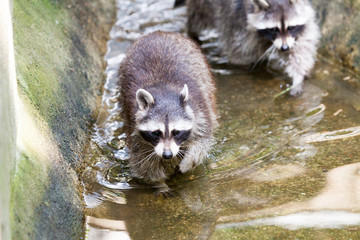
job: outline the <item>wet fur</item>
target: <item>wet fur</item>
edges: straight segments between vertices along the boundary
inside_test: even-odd
[[[187,14],[188,18],[187,27],[188,33],[190,37],[197,39],[202,30],[212,28],[216,28],[219,32],[220,41],[222,42],[222,50],[228,57],[230,63],[238,65],[254,65],[265,60],[271,61],[272,67],[282,69],[292,79],[293,87],[290,94],[295,96],[301,92],[304,77],[310,74],[315,62],[317,46],[320,36],[320,31],[315,19],[315,14],[310,4],[307,0],[294,0],[295,4],[302,3],[308,17],[303,31],[298,37],[293,47],[287,52],[278,51],[272,45],[272,43],[260,35],[257,30],[250,26],[247,18],[248,14],[255,13],[260,10],[249,0],[189,0],[187,3]],[[280,18],[279,14],[283,13],[290,16],[295,14],[293,9],[289,0],[268,0],[270,7],[269,20]],[[262,21],[266,23],[266,18]]]
[[[119,72],[120,76],[121,94],[120,98],[123,108],[122,113],[124,118],[127,137],[127,142],[131,155],[129,165],[134,176],[150,183],[161,183],[172,174],[178,165],[181,172],[185,172],[198,165],[202,162],[212,144],[212,133],[217,124],[215,105],[215,86],[206,61],[199,48],[193,41],[175,33],[158,32],[147,35],[139,39],[129,48],[126,58],[122,64]],[[140,111],[136,101],[136,91],[141,88],[151,93],[155,100],[155,104],[171,104],[160,108],[169,111],[177,111],[179,95],[185,83],[188,87],[190,97],[187,103],[193,111],[195,116],[195,121],[190,138],[181,146],[180,152],[177,156],[170,160],[163,159],[154,154],[154,147],[143,139],[136,128],[136,119],[148,117]]]

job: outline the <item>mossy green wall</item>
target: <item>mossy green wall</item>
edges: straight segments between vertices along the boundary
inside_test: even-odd
[[[10,193],[10,172],[12,168],[12,165],[15,161],[15,140],[16,136],[15,127],[15,115],[13,99],[16,86],[14,59],[12,40],[12,26],[11,21],[10,6],[9,2],[5,1],[1,2],[0,15],[0,238],[5,240],[10,238],[9,215]]]
[[[327,58],[331,58],[335,59],[337,63],[341,64],[354,71],[358,74],[360,71],[360,32],[359,28],[360,24],[360,0],[336,0],[332,1],[322,0],[313,0],[313,4],[317,11],[322,33],[322,37],[319,51],[321,55]]]
[[[88,140],[90,126],[103,80],[104,61],[103,61],[108,33],[115,15],[114,1],[98,0],[89,1],[81,0],[72,1],[42,0],[13,0],[13,18],[16,71],[19,92],[18,137],[16,163],[11,175],[11,199],[10,214],[12,239],[81,239],[83,232],[82,194],[77,172],[81,172],[82,152]]]

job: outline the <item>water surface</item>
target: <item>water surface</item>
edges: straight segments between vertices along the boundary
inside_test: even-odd
[[[149,186],[138,184],[132,180],[126,164],[129,156],[125,145],[123,123],[120,114],[121,108],[117,101],[119,94],[117,79],[117,69],[131,43],[144,34],[158,30],[184,32],[185,20],[185,7],[172,9],[173,1],[129,0],[118,0],[117,21],[110,33],[111,38],[105,58],[108,64],[106,69],[107,77],[101,104],[98,110],[98,119],[94,125],[89,148],[86,152],[86,170],[83,176],[84,194],[86,205],[86,215],[87,239],[277,239],[281,238],[320,239],[359,239],[360,199],[360,166],[358,157],[360,152],[360,108],[358,80],[348,71],[328,62],[320,56],[312,76],[305,82],[304,93],[296,99],[285,94],[274,98],[290,84],[282,74],[266,71],[261,67],[250,72],[226,65],[226,58],[219,56],[215,32],[204,33],[202,47],[210,63],[216,80],[220,127],[216,134],[217,142],[206,163],[192,172],[176,176],[167,182],[176,194],[171,198],[157,197]]]

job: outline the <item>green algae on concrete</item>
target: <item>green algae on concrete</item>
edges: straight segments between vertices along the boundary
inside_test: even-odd
[[[67,161],[76,166],[79,159],[73,159],[74,152],[80,153],[81,149],[80,145],[85,143],[88,121],[91,117],[91,109],[95,108],[95,96],[100,87],[103,77],[102,73],[103,65],[101,56],[104,52],[103,46],[99,46],[96,37],[92,40],[92,35],[105,36],[101,25],[92,25],[95,20],[90,19],[98,16],[91,14],[90,7],[99,7],[99,15],[103,6],[93,6],[82,1],[76,3],[51,1],[44,0],[40,1],[29,1],[19,0],[14,2],[14,37],[17,72],[20,92],[25,94],[30,101],[49,125],[56,139],[60,144],[61,150]],[[90,9],[85,23],[80,19],[80,8]],[[78,144],[74,144],[70,139],[77,138]],[[92,33],[87,32],[92,27]]]
[[[315,0],[313,3],[316,8],[319,18],[322,33],[322,37],[320,49],[320,54],[321,54],[327,57],[335,58],[338,64],[342,64],[358,73],[360,72],[360,32],[358,32],[360,20],[360,0],[334,1]]]
[[[18,153],[16,169],[11,183],[12,187],[11,200],[11,208],[13,213],[11,217],[12,227],[12,233],[13,239],[36,239],[34,230],[36,222],[41,220],[36,216],[34,204],[31,202],[36,199],[38,201],[41,199],[45,191],[46,185],[47,187],[48,178],[45,166],[38,162],[36,158],[30,157],[23,153]],[[31,190],[31,195],[27,191]],[[33,174],[35,172],[38,174]]]
[[[10,10],[10,5],[8,1],[2,1],[0,11],[0,167],[0,239],[10,239],[9,213],[10,197],[10,173],[15,161],[15,141],[16,136],[15,125],[14,95],[16,87],[13,47],[12,43],[13,39],[12,26]]]
[[[99,1],[13,0],[13,12],[14,41],[17,79],[21,104],[18,114],[20,119],[17,160],[11,178],[11,205],[10,214],[12,239],[83,239],[83,220],[81,190],[76,171],[82,171],[82,151],[88,140],[88,133],[103,79],[103,56],[105,52],[106,40],[114,14],[112,1],[99,0]]]

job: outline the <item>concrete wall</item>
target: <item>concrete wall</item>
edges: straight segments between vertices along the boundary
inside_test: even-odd
[[[10,172],[15,161],[15,123],[14,96],[16,89],[15,66],[14,59],[12,28],[9,2],[4,0],[0,0],[0,62],[0,167],[0,239],[10,239],[9,213],[10,193]]]
[[[91,1],[79,0],[75,1],[39,0],[12,0],[13,42],[12,38],[9,0],[1,0],[0,21],[0,66],[0,125],[1,129],[0,146],[1,166],[0,170],[1,210],[1,239],[12,239],[82,239],[83,229],[82,194],[77,172],[81,172],[82,164],[82,154],[89,139],[89,128],[95,111],[97,98],[101,91],[104,67],[103,56],[105,52],[107,36],[115,15],[114,2],[103,0]]]
[[[360,24],[360,0],[334,0],[330,1],[324,0],[313,0],[313,4],[317,11],[322,33],[322,38],[319,52],[325,57],[334,60],[336,64],[339,64],[344,66],[358,74],[360,73],[360,32],[359,28]]]

